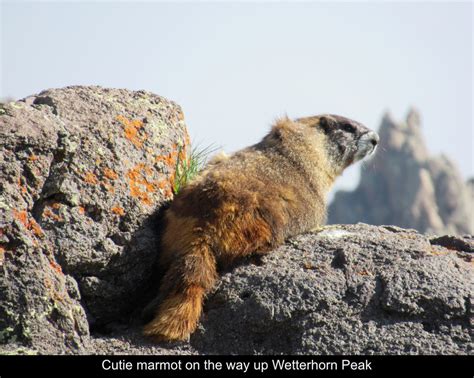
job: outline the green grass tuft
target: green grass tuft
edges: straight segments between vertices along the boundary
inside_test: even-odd
[[[173,190],[175,195],[179,193],[183,187],[194,179],[205,166],[210,155],[218,149],[212,145],[203,148],[193,147],[184,160],[180,158],[182,149],[182,146],[178,147],[178,157],[176,163]]]

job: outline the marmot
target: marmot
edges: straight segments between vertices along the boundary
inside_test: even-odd
[[[293,120],[286,117],[277,121],[268,134],[259,143],[239,151],[227,158],[220,158],[210,162],[204,171],[178,194],[165,214],[160,263],[165,270],[157,300],[159,304],[153,320],[144,327],[144,334],[162,340],[186,340],[195,329],[201,314],[204,297],[213,287],[218,277],[218,271],[251,254],[265,254],[284,242],[289,237],[310,230],[325,223],[326,213],[325,198],[335,179],[346,167],[372,153],[379,140],[378,135],[358,122],[336,115],[321,115]]]

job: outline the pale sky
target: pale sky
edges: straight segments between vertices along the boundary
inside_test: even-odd
[[[389,109],[396,119],[403,119],[411,105],[421,110],[424,134],[430,151],[447,155],[457,163],[465,178],[474,176],[473,135],[473,5],[469,2],[460,3],[368,2],[361,3],[291,2],[215,2],[211,3],[143,2],[42,2],[2,1],[0,7],[1,38],[0,53],[0,98],[10,96],[18,99],[48,88],[82,84],[148,90],[175,101],[183,107],[189,131],[194,140],[204,145],[213,143],[230,152],[256,142],[267,132],[273,119],[284,114],[295,117],[325,113],[345,115],[376,129],[384,112]],[[336,187],[355,186],[359,166],[345,173]]]

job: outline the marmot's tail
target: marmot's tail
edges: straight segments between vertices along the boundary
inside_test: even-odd
[[[213,287],[217,277],[215,259],[207,244],[203,243],[195,243],[191,250],[182,254],[172,262],[163,278],[159,296],[163,299],[153,320],[145,326],[143,334],[163,340],[185,340],[196,329],[202,310],[203,297]]]

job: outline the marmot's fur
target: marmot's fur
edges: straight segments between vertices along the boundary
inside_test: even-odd
[[[218,277],[219,269],[232,265],[236,260],[251,254],[265,254],[284,242],[289,237],[312,229],[324,223],[326,215],[325,198],[335,179],[349,165],[373,152],[378,142],[378,135],[357,122],[336,115],[323,115],[293,120],[286,118],[278,120],[269,133],[261,142],[238,152],[227,158],[221,157],[212,161],[199,177],[182,189],[166,212],[160,262],[165,271],[158,298],[160,302],[153,320],[144,327],[144,334],[164,340],[184,340],[195,330],[201,314],[204,297],[213,287]]]

